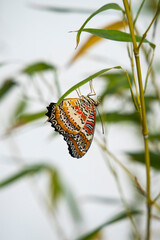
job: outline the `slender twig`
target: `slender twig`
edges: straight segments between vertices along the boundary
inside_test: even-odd
[[[118,178],[117,172],[113,170],[113,174],[115,178],[120,195],[121,200],[126,211],[127,215],[130,220],[134,235],[136,235],[133,237],[135,237],[134,239],[136,240],[140,240],[140,237],[138,232],[137,227],[133,218],[130,212],[129,206],[124,196],[121,184],[120,185],[120,180]]]
[[[141,3],[141,4],[138,10],[135,18],[133,22],[133,24],[134,26],[136,22],[140,13],[145,2],[145,0],[143,0]]]
[[[159,88],[156,81],[155,76],[155,72],[153,66],[151,69],[151,77],[152,81],[155,91],[155,93],[159,101],[160,104],[160,93]],[[150,49],[149,53],[147,52],[145,46],[144,48],[142,44],[141,48],[143,51],[145,58],[146,61],[149,65],[150,67],[149,55],[151,54],[149,54],[151,50]],[[137,35],[140,35],[138,30],[135,26],[135,31]]]
[[[140,240],[140,238],[136,225],[132,216],[130,212],[129,206],[124,196],[122,188],[120,182],[118,178],[118,175],[116,170],[111,163],[109,159],[109,158],[111,154],[113,158],[114,156],[107,150],[106,141],[104,137],[103,140],[104,143],[102,145],[96,138],[96,141],[101,148],[102,148],[105,153],[109,153],[108,154],[104,156],[105,162],[109,167],[112,173],[118,188],[121,200],[125,209],[127,215],[131,223],[131,226],[133,230],[133,232],[135,236],[135,240]],[[124,165],[118,160],[121,165],[126,172],[131,175],[129,176],[131,177],[135,178],[134,177]],[[107,163],[106,161],[107,159]]]
[[[146,197],[147,195],[145,190],[140,184],[137,177],[133,175],[130,171],[116,156],[110,151],[109,150],[106,146],[106,144],[99,142],[97,138],[95,136],[95,140],[99,147],[118,164],[125,172],[133,182],[142,195]],[[160,213],[160,205],[156,203],[157,198],[153,199],[151,197],[151,203]]]
[[[160,197],[160,193],[154,198],[154,202],[156,202]]]
[[[152,70],[152,65],[154,57],[154,49],[153,52],[150,63],[149,64],[149,65],[146,76],[144,90],[144,94],[146,91],[147,86],[148,82],[148,79],[150,74]]]
[[[31,80],[32,78],[33,86],[34,88],[37,93],[38,96],[42,103],[43,102],[45,105],[46,103],[46,102],[42,91],[38,83],[37,84],[37,80],[36,82],[33,76],[30,76]]]
[[[141,40],[138,46],[138,48],[139,50],[144,40],[145,39],[148,32],[155,21],[159,13],[160,9],[160,0],[158,4],[157,10],[152,20],[147,29],[143,35]]]
[[[53,85],[49,83],[48,79],[46,78],[45,77],[43,72],[41,72],[39,73],[40,79],[42,79],[43,82],[45,87],[46,87],[51,96],[53,97],[54,90],[54,86]]]
[[[142,109],[142,131],[144,138],[145,157],[146,165],[146,183],[147,203],[147,217],[146,236],[146,240],[150,240],[151,212],[151,188],[150,169],[150,157],[149,153],[148,136],[148,130],[147,123],[145,106],[144,97],[143,87],[142,80],[141,67],[139,55],[139,50],[140,44],[138,48],[135,35],[133,23],[129,7],[127,0],[123,0],[123,3],[125,8],[126,14],[128,21],[130,32],[132,40],[134,53],[135,57],[137,73],[139,86],[140,96],[141,105]],[[150,27],[149,27],[146,32],[147,33]]]
[[[152,214],[152,217],[157,220],[160,221],[160,217],[154,214]]]
[[[131,83],[129,76],[127,71],[126,71],[122,68],[121,68],[124,73],[126,74],[130,89],[132,98],[136,109],[139,114],[140,112],[140,111],[139,107],[137,103],[137,101],[134,95]]]
[[[128,168],[127,169],[123,163],[121,163],[121,162],[118,158],[105,147],[106,148],[103,147],[108,155],[122,168],[127,174],[137,187],[140,192],[141,192],[143,196],[147,196],[147,195],[144,189],[140,184],[137,177],[132,174]],[[151,201],[152,205],[154,205],[159,212],[160,210],[160,204],[159,206],[156,202],[157,198],[156,199],[152,199],[151,197]]]
[[[51,226],[52,228],[54,225],[54,231],[55,229],[58,238],[62,240],[68,240],[65,233],[64,234],[64,230],[59,221],[56,215],[56,212],[51,205],[46,197],[42,194],[37,187],[37,182],[32,177],[31,182],[31,186],[33,189],[34,196],[38,197],[37,198],[38,203],[40,203],[43,207],[46,213],[46,214],[49,218]]]
[[[57,90],[57,95],[59,99],[61,95],[61,89],[60,84],[58,80],[57,70],[55,70],[54,73],[54,79]]]
[[[130,51],[129,46],[127,46],[128,50],[128,54],[131,62],[131,66],[132,70],[133,79],[135,87],[137,98],[138,104],[140,108],[141,103],[140,105],[140,100],[139,96],[138,89],[135,77],[134,65],[133,56],[132,56]]]

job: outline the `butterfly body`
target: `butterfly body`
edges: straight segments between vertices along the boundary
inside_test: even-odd
[[[88,96],[87,97],[81,96],[81,98],[71,98],[65,99],[56,107],[56,103],[52,103],[47,107],[48,111],[46,114],[49,117],[47,121],[51,122],[51,126],[57,131],[64,136],[64,140],[67,142],[69,151],[72,157],[79,158],[83,157],[88,150],[91,144],[93,138],[96,116],[96,111],[95,107],[100,103],[94,100]]]

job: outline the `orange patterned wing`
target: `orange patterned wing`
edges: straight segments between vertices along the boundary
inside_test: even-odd
[[[96,115],[95,105],[97,105],[97,104],[94,100],[89,97],[83,97],[82,99],[76,98],[65,99],[56,107],[56,103],[52,103],[47,107],[48,111],[46,114],[49,118],[48,121],[51,122],[51,126],[55,128],[56,132],[57,131],[64,136],[64,140],[67,142],[69,151],[72,157],[79,158],[80,158],[85,155],[89,148],[93,139],[95,123]]]

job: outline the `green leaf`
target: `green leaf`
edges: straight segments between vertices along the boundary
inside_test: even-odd
[[[64,198],[67,204],[70,211],[71,216],[73,217],[74,221],[78,221],[81,220],[82,217],[77,203],[73,194],[72,193],[71,189],[69,188],[68,183],[66,186],[66,183],[61,178],[58,172],[54,170],[55,171],[50,171],[50,176],[49,189],[49,193],[52,206],[56,206],[55,205],[61,196]]]
[[[153,110],[153,104],[155,104],[156,100],[158,104],[159,98],[158,100],[157,96],[149,95],[145,95],[144,98],[145,98],[146,112],[149,112]]]
[[[50,177],[50,195],[52,199],[50,200],[54,201],[51,203],[55,203],[58,199],[61,194],[67,202],[69,208],[71,213],[74,218],[74,220],[79,220],[81,219],[81,215],[77,204],[71,191],[69,188],[68,184],[66,182],[64,183],[60,177],[57,171],[53,166],[48,164],[43,163],[41,164],[36,164],[24,166],[22,169],[0,181],[0,188],[2,188],[6,187],[15,182],[25,177],[34,175],[44,171],[48,172]]]
[[[122,32],[118,30],[102,29],[97,29],[89,28],[87,29],[87,28],[82,30],[83,32],[87,32],[100,37],[105,39],[114,40],[112,41],[128,42],[132,42],[132,39],[130,34],[128,33]],[[153,48],[155,48],[155,44],[154,44],[146,39],[144,39],[143,43],[147,43]],[[139,42],[142,40],[142,37],[138,36],[136,36],[136,41]]]
[[[20,100],[17,104],[11,117],[11,121],[14,122],[16,122],[20,115],[22,115],[22,114],[25,110],[27,106],[27,100],[24,98]]]
[[[84,196],[82,199],[82,201],[83,201],[87,202],[86,201],[91,203],[91,202],[103,204],[112,204],[110,205],[115,204],[121,204],[121,203],[120,199],[109,197],[100,196],[92,195],[86,195],[88,196]]]
[[[12,88],[13,90],[13,86],[14,88],[17,84],[14,79],[10,78],[6,80],[5,80],[1,87],[0,88],[0,100],[6,96],[11,90]]]
[[[6,187],[7,186],[24,177],[29,176],[33,174],[36,174],[41,171],[46,170],[52,170],[53,172],[53,167],[50,166],[46,164],[36,164],[34,165],[23,167],[23,169],[12,175],[8,177],[3,180],[0,181],[0,188]]]
[[[78,88],[82,86],[91,80],[105,73],[106,72],[111,70],[112,69],[119,69],[123,70],[120,66],[116,66],[116,67],[109,68],[101,70],[102,71],[97,72],[94,74],[83,80],[76,84],[67,91],[61,96],[57,102],[56,106],[57,106],[62,102],[64,98],[70,94],[72,92]]]
[[[30,65],[29,65],[23,69],[22,70],[21,72],[23,73],[31,76],[37,73],[38,73],[49,70],[54,70],[52,71],[56,70],[56,67],[54,65],[44,62],[38,62],[34,63]]]
[[[5,62],[0,62],[0,67],[2,67],[8,63]]]
[[[14,112],[15,116],[18,116],[23,113],[27,106],[27,103],[26,99],[22,99],[17,105],[15,110],[15,114]]]
[[[7,135],[11,133],[11,131],[15,129],[16,128],[23,126],[25,124],[31,123],[31,122],[39,119],[45,117],[45,115],[46,111],[40,111],[42,112],[32,113],[25,113],[18,116],[17,117],[16,119],[13,119],[13,123],[14,122],[12,126],[8,129],[6,133]]]
[[[114,69],[118,69],[122,70],[125,74],[127,78],[129,86],[130,86],[131,95],[136,109],[138,112],[139,110],[137,103],[137,102],[133,93],[133,91],[131,85],[131,84],[128,73],[120,66],[117,66],[115,67],[104,69],[92,75],[78,83],[72,87],[60,97],[56,104],[56,107],[62,102],[64,98],[70,94],[72,92],[78,88],[82,86],[91,80],[101,75],[110,70]]]
[[[152,103],[154,101],[158,101],[160,100],[156,97],[158,96],[152,95],[147,95],[143,96],[145,97],[145,102],[147,102],[147,104]]]
[[[102,75],[102,78],[106,84],[106,88],[104,87],[105,88],[102,93],[101,96],[102,101],[104,97],[109,94],[118,93],[123,93],[125,90],[130,88],[127,79],[126,81],[126,77],[124,73],[115,73],[111,74],[106,74]],[[131,74],[128,74],[131,81],[132,84],[132,78]]]
[[[153,95],[155,96],[151,95],[145,95],[144,98],[145,98],[146,110],[146,111],[151,110],[153,109],[152,105],[153,106],[152,104],[156,104],[155,103],[157,100],[157,104],[159,100],[157,96]]]
[[[63,190],[63,193],[69,209],[70,209],[70,212],[72,216],[75,221],[80,221],[82,218],[80,210],[76,200],[72,192],[68,186],[68,184],[67,184],[63,181],[61,179],[61,186]]]
[[[56,203],[59,197],[62,196],[65,200],[67,204],[71,214],[75,222],[81,220],[82,217],[76,200],[71,190],[64,180],[59,176],[58,171],[57,173],[54,169],[54,173],[50,172],[51,173],[50,178],[49,189],[49,193],[51,200],[52,205],[54,206]]]
[[[58,172],[54,170],[55,171],[50,171],[50,175],[49,188],[49,193],[51,201],[51,204],[54,206],[57,202],[59,198],[63,193],[63,190],[61,184],[60,178]]]
[[[133,122],[137,124],[138,123],[139,125],[140,121],[139,114],[137,112],[131,113],[125,113],[113,112],[110,112],[106,113],[102,113],[101,116],[102,120],[107,122],[108,123],[112,123],[127,122],[125,121],[129,122]],[[100,122],[100,119],[98,115],[96,121],[99,122]]]
[[[152,141],[160,141],[160,134],[150,134],[149,136],[149,140]]]
[[[110,9],[117,10],[124,12],[124,11],[118,4],[114,3],[110,3],[108,4],[107,4],[103,6],[89,16],[87,19],[78,31],[77,36],[77,46],[78,46],[80,39],[81,32],[82,32],[86,24],[96,15],[102,12]]]
[[[160,170],[160,153],[152,152],[150,152],[150,163],[151,167],[152,167],[157,170]],[[145,164],[145,157],[144,152],[127,152],[127,156],[128,154],[132,160],[135,161],[139,162],[140,163]]]
[[[69,208],[74,220],[80,220],[81,218],[81,216],[80,211],[72,193],[70,189],[69,188],[68,184],[64,183],[60,177],[56,169],[52,166],[48,164],[42,164],[44,163],[40,164],[35,164],[28,166],[23,167],[23,168],[10,176],[0,181],[0,188],[2,188],[6,187],[15,182],[25,177],[34,175],[38,173],[43,171],[47,171],[49,173],[50,179],[50,195],[52,202],[52,204],[55,204],[61,194],[67,202]]]
[[[39,119],[45,117],[45,115],[46,111],[43,111],[35,113],[31,114],[33,113],[28,113],[24,114],[19,117],[19,121],[24,123],[28,123]]]
[[[44,6],[36,4],[32,4],[32,7],[36,9],[47,11],[53,12],[64,13],[75,13],[82,14],[86,14],[90,13],[89,14],[93,12],[91,9],[78,8],[72,7],[67,7],[51,6]]]
[[[118,222],[127,218],[128,216],[128,214],[127,213],[123,211],[109,219],[109,220],[106,221],[102,224],[97,227],[93,230],[86,234],[76,239],[77,240],[89,240],[97,233],[102,229],[105,227],[117,222]],[[132,215],[135,215],[143,213],[139,210],[133,210],[135,209],[129,211],[131,212],[128,212]]]

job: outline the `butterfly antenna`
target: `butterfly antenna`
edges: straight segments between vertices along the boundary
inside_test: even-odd
[[[98,107],[96,108],[101,122],[102,130],[102,134],[104,134],[104,127],[101,115],[98,109]]]

